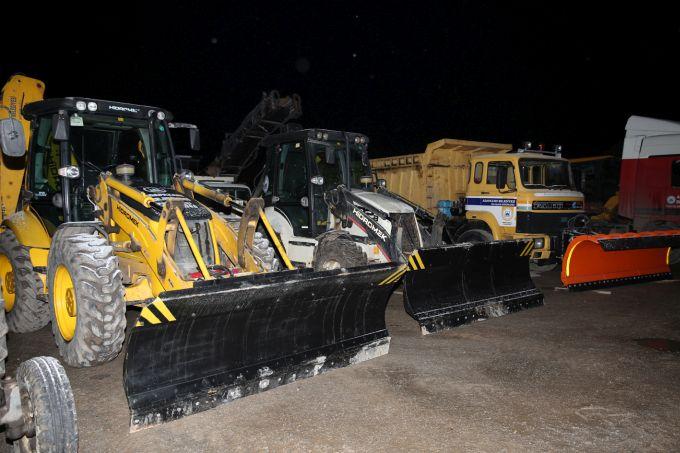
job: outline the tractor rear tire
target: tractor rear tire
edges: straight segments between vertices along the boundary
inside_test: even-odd
[[[53,334],[61,355],[65,363],[74,367],[83,367],[92,366],[113,360],[121,352],[126,327],[124,291],[118,261],[108,240],[97,233],[84,233],[67,229],[58,231],[53,239],[48,261],[48,276],[49,300]]]
[[[34,271],[28,248],[19,243],[13,231],[6,229],[0,236],[0,270],[2,282],[2,289],[5,302],[9,309],[6,318],[8,327],[11,332],[24,333],[37,331],[48,324],[50,320],[49,307],[43,300],[38,299],[38,295],[43,294],[43,283],[37,272]]]
[[[315,271],[319,271],[343,268],[349,268],[361,266],[369,264],[367,256],[357,243],[352,240],[350,235],[344,232],[333,233],[324,236],[320,239],[314,252],[313,267]]]
[[[6,336],[8,332],[8,327],[6,321],[4,307],[4,302],[0,294],[0,380],[4,377],[6,368],[5,367],[6,360],[8,353],[7,345],[6,340]]]
[[[63,453],[78,452],[78,442],[77,419],[74,399],[69,380],[64,369],[56,358],[48,357],[35,357],[24,362],[19,366],[16,377],[21,393],[25,424],[32,427],[30,436],[21,437],[13,442],[15,452],[44,452]]]
[[[476,243],[489,242],[493,241],[493,235],[489,232],[485,230],[479,229],[470,229],[465,231],[458,237],[457,242],[460,243],[468,242],[471,243]]]

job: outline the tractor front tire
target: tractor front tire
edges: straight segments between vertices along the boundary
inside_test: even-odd
[[[86,233],[65,229],[57,231],[53,239],[48,261],[48,276],[49,300],[53,334],[61,355],[65,363],[74,367],[83,367],[92,366],[113,360],[121,352],[126,327],[124,291],[118,261],[108,240],[100,236],[97,232]]]
[[[43,285],[38,273],[34,271],[28,248],[19,243],[13,231],[7,229],[0,234],[0,279],[2,279],[2,290],[7,313],[6,318],[8,327],[11,332],[24,333],[37,331],[49,323],[50,318],[48,305],[42,300],[38,299],[38,295],[43,293]]]
[[[76,408],[70,383],[64,369],[57,359],[50,357],[35,357],[22,363],[17,370],[16,379],[20,389],[24,421],[24,426],[28,429],[29,433],[21,438],[13,440],[14,452],[25,452],[74,453],[78,451],[78,438]]]
[[[6,336],[8,332],[4,309],[4,302],[0,294],[0,380],[5,376],[6,365],[5,365],[8,352],[6,340]]]
[[[320,239],[314,252],[313,267],[315,271],[329,270],[341,268],[349,268],[361,266],[368,264],[368,259],[366,255],[356,242],[354,242],[348,234],[343,232],[339,234],[329,234]]]

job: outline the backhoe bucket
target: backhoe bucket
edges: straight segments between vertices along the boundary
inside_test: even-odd
[[[649,232],[602,235],[583,235],[575,237],[570,243],[563,258],[561,278],[564,285],[571,289],[591,289],[595,287],[615,286],[620,284],[671,278],[671,272],[669,263],[671,247],[680,247],[680,230],[666,230]]]
[[[164,293],[142,310],[138,322],[131,332],[125,360],[124,384],[131,412],[131,431],[180,418],[224,403],[330,370],[361,362],[388,353],[390,340],[385,323],[385,309],[394,284],[378,285],[398,267],[392,263],[317,272],[307,269],[260,274],[206,282],[195,288]]]
[[[419,323],[423,334],[433,333],[441,330],[448,329],[483,318],[500,316],[508,313],[543,304],[543,295],[532,282],[529,271],[529,257],[533,248],[533,241],[495,241],[493,242],[472,244],[468,243],[434,248],[419,249],[409,259],[408,271],[404,275],[404,303],[406,311]]]

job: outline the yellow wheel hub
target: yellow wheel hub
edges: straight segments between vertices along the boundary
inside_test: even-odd
[[[10,260],[6,255],[0,254],[0,282],[2,286],[2,295],[5,302],[5,311],[8,312],[12,310],[16,299],[14,275]]]
[[[53,284],[53,300],[55,316],[60,333],[64,340],[69,341],[73,338],[76,329],[77,313],[77,305],[75,289],[71,276],[67,269],[64,265],[59,265],[56,271]]]

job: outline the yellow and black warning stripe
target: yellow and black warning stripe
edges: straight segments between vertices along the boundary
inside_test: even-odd
[[[383,285],[395,282],[396,281],[406,272],[410,269],[407,265],[404,265],[399,267],[396,271],[389,275],[389,276],[379,283],[379,285]]]
[[[524,248],[520,254],[520,256],[529,256],[532,251],[534,247],[534,240],[532,239],[533,240],[528,241]]]
[[[420,270],[425,269],[424,263],[423,262],[420,256],[418,251],[416,250],[409,258],[409,262],[411,270]]]
[[[172,313],[161,299],[157,297],[154,301],[142,309],[140,316],[135,326],[142,326],[154,324],[158,324],[172,322],[176,321],[176,319]]]
[[[418,250],[408,257],[408,263],[400,267],[393,273],[381,282],[380,281],[379,285],[383,285],[393,283],[397,281],[403,275],[408,271],[419,270],[425,269],[424,263],[418,252]]]

